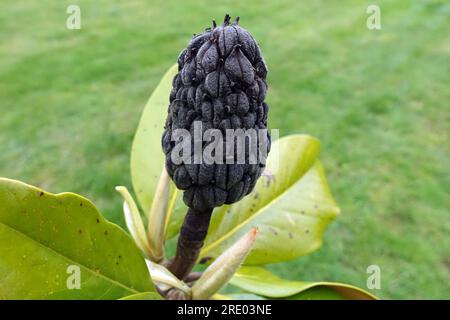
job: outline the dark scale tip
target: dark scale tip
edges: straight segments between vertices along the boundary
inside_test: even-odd
[[[224,25],[229,25],[230,21],[231,18],[229,14],[226,14],[224,18]]]
[[[235,19],[235,20],[234,24],[236,25],[240,25],[239,24],[240,17],[238,15]]]
[[[216,21],[214,19],[212,20],[213,28],[215,28],[217,27]]]

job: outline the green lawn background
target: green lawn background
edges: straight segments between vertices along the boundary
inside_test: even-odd
[[[293,133],[308,133],[322,140],[321,155],[334,195],[343,212],[327,231],[323,247],[309,256],[284,264],[269,267],[276,273],[293,279],[342,281],[365,287],[367,265],[376,264],[382,268],[382,289],[372,291],[383,298],[450,298],[449,143],[450,55],[450,4],[446,1],[375,1],[381,8],[382,30],[372,32],[366,28],[366,1],[223,1],[22,1],[2,0],[0,6],[0,176],[23,180],[53,192],[71,191],[79,193],[94,201],[108,219],[123,225],[120,196],[113,190],[115,185],[130,185],[129,156],[132,139],[142,110],[152,90],[193,34],[202,31],[214,18],[220,21],[225,13],[241,16],[241,25],[250,30],[260,44],[269,68],[270,127],[281,129],[281,136]],[[70,3],[81,6],[82,30],[66,30],[66,8]]]

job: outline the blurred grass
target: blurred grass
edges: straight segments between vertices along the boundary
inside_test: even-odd
[[[225,1],[213,4],[209,1],[76,1],[22,1],[2,0],[0,7],[0,175],[25,181],[54,192],[73,191],[91,198],[109,219],[122,224],[120,197],[113,191],[116,184],[130,185],[129,153],[134,131],[147,98],[167,68],[172,65],[192,34],[202,31],[213,18],[220,20],[224,13],[241,16],[241,24],[250,30],[259,41],[269,67],[270,126],[281,130],[281,135],[302,132],[317,136],[322,142],[322,157],[335,197],[344,212],[327,233],[323,247],[311,255],[286,264],[270,266],[279,274],[295,279],[341,281],[365,287],[367,265],[378,264],[382,271],[382,289],[372,291],[383,298],[449,298],[450,244],[449,153],[450,49],[450,5],[444,1],[377,1],[382,13],[382,31],[371,31],[366,28],[366,3],[362,1]],[[79,4],[82,12],[82,30],[68,31],[65,26],[68,4]]]

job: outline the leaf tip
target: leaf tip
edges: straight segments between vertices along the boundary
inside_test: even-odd
[[[250,232],[250,236],[252,239],[256,239],[257,234],[259,233],[259,229],[256,227],[255,227],[251,229]]]

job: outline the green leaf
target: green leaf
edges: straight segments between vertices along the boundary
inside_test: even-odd
[[[78,195],[70,193],[52,194],[18,181],[0,178],[0,299],[117,299],[124,296],[141,292],[153,292],[154,288],[142,254],[128,235],[117,226],[105,220],[90,201]],[[68,288],[68,284],[77,284],[73,279],[77,272],[73,270],[80,270],[80,288]]]
[[[259,234],[252,251],[246,259],[245,264],[250,265],[271,263],[290,260],[309,253],[315,250],[321,246],[323,234],[329,224],[339,212],[328,186],[323,169],[317,159],[320,147],[319,140],[306,135],[291,135],[273,142],[272,149],[267,161],[266,172],[259,180],[254,191],[242,200],[230,206],[222,206],[214,211],[210,227],[201,256],[215,258],[244,234],[254,227],[259,228]]]
[[[282,298],[288,300],[361,300],[359,299],[350,297],[347,299],[337,291],[332,288],[333,287],[328,287],[324,285],[316,285],[318,286],[308,288],[308,289],[290,297]]]
[[[332,282],[314,282],[292,281],[282,279],[262,267],[250,266],[243,266],[235,275],[229,283],[233,285],[250,292],[263,296],[271,298],[281,298],[298,300],[313,299],[334,299],[357,300],[369,300],[378,299],[376,296],[362,289],[351,285]]]
[[[212,297],[217,299],[214,300],[266,300],[265,298],[254,294],[244,293],[233,293],[235,294],[216,295]]]
[[[172,81],[177,72],[177,65],[173,65],[163,77],[159,84],[150,97],[145,107],[133,141],[131,156],[131,176],[134,190],[141,206],[146,213],[150,211],[162,168],[164,164],[164,156],[161,145],[161,139],[169,105],[169,97],[172,86]],[[182,201],[182,192],[178,191],[173,183],[171,182],[169,203],[167,219],[168,225],[166,228],[166,239],[176,235],[180,224],[187,210],[187,208]]]
[[[139,293],[127,296],[119,299],[120,300],[163,300],[161,296],[157,293],[153,292],[145,292],[143,293]]]

